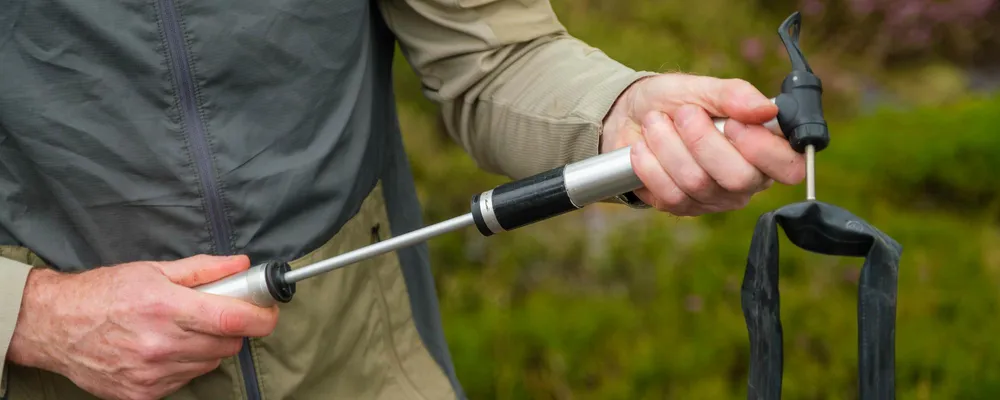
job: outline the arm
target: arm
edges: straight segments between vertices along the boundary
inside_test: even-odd
[[[604,118],[621,93],[638,79],[653,73],[634,71],[568,34],[546,0],[381,0],[380,8],[389,26],[398,36],[404,53],[423,83],[426,95],[440,105],[447,132],[468,152],[484,170],[517,179],[597,154]]]
[[[804,158],[761,124],[774,118],[778,109],[769,99],[746,81],[681,74],[662,74],[634,71],[569,35],[557,19],[548,0],[380,0],[380,9],[425,88],[426,95],[440,105],[447,132],[469,152],[482,169],[517,179],[629,145],[633,169],[645,187],[634,192],[633,204],[638,200],[671,214],[691,216],[743,208],[752,195],[769,187],[774,180],[794,185],[804,178]],[[730,117],[723,135],[715,128],[710,116]]]

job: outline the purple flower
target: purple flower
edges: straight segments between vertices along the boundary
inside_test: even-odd
[[[802,10],[803,14],[808,15],[816,15],[822,13],[826,7],[818,0],[804,0],[802,6]]]
[[[930,30],[927,26],[923,25],[924,26],[916,26],[910,29],[907,34],[906,39],[907,44],[918,46],[924,46],[928,44],[931,40],[931,34]]]
[[[875,10],[875,0],[850,0],[848,1],[851,11],[855,14],[864,17],[871,13]]]
[[[696,295],[688,295],[685,300],[685,308],[690,312],[694,313],[698,313],[702,311],[703,305],[703,301],[701,297]]]
[[[744,39],[741,44],[741,54],[743,58],[755,64],[760,63],[763,58],[765,49],[763,43],[759,38],[755,37]]]

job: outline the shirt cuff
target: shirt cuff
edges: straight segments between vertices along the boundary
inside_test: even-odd
[[[2,373],[0,377],[0,397],[6,396],[7,384],[7,374],[6,357],[20,310],[24,290],[29,273],[33,267],[7,258],[0,257],[0,296],[0,352],[3,356],[0,360],[0,369]]]

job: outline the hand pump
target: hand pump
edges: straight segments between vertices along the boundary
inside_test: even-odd
[[[420,243],[439,235],[474,225],[482,235],[488,236],[528,225],[644,187],[631,166],[630,146],[616,150],[498,186],[473,197],[469,213],[293,270],[286,262],[275,260],[255,265],[247,271],[195,288],[203,292],[239,298],[263,307],[290,301],[295,293],[295,283],[376,256]],[[780,108],[777,117],[765,125],[775,133],[784,133],[793,149],[807,156],[807,199],[814,199],[814,154],[828,146],[829,136],[823,114],[821,100],[822,89],[820,80],[813,74],[798,46],[800,15],[796,11],[780,26],[779,35],[791,59],[792,69],[783,82],[780,95],[771,100]],[[727,118],[714,118],[715,125],[722,133]]]

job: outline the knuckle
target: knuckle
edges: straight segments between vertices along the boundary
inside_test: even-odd
[[[672,190],[665,195],[662,201],[666,207],[668,207],[670,211],[680,208],[682,208],[687,205],[689,198],[682,190],[674,189],[676,190]]]
[[[221,332],[226,335],[235,335],[244,331],[247,324],[247,320],[241,313],[228,309],[224,308],[219,311],[217,324],[220,331]]]
[[[742,195],[736,196],[727,201],[725,209],[728,211],[741,209],[747,206],[750,201],[752,196],[747,194],[748,195]]]
[[[147,315],[159,319],[165,319],[171,317],[174,313],[174,304],[166,301],[161,297],[153,297],[147,301],[143,309]]]
[[[204,364],[204,367],[200,369],[201,370],[197,372],[206,373],[207,373],[216,369],[221,365],[222,359],[217,359],[210,362]]]
[[[646,115],[641,126],[643,137],[647,139],[648,143],[653,147],[662,146],[666,135],[675,134],[675,127],[674,120],[666,113],[658,111],[652,111]]]
[[[730,78],[726,80],[726,85],[732,94],[744,92],[748,90],[756,90],[754,86],[748,81],[744,79],[738,78]]]
[[[681,175],[679,184],[689,192],[702,193],[706,191],[711,187],[712,179],[705,171],[700,168],[694,167],[690,167],[683,171]]]
[[[231,356],[237,355],[243,347],[242,339],[238,338],[233,338],[226,341],[224,354]]]
[[[157,335],[151,334],[145,334],[140,340],[140,344],[138,350],[138,354],[141,359],[148,362],[156,362],[164,359],[172,353],[172,349],[168,341]]]
[[[173,315],[176,308],[175,303],[169,300],[169,296],[165,296],[163,291],[152,288],[148,286],[138,287],[138,301],[130,303],[143,315],[157,319],[167,318]]]
[[[740,193],[752,191],[756,188],[760,179],[761,175],[755,168],[740,168],[732,173],[729,179],[724,180],[720,183],[727,191]]]
[[[151,370],[133,370],[125,373],[125,378],[128,380],[132,387],[130,395],[141,399],[153,398],[153,387],[159,383],[160,376]]]
[[[711,145],[711,141],[706,140],[708,137],[705,130],[690,130],[686,136],[687,147],[693,154],[702,153],[707,147]]]
[[[670,212],[672,207],[665,201],[658,198],[652,202],[651,206],[655,209],[661,212]]]
[[[650,204],[650,206],[659,211],[673,213],[686,205],[687,196],[682,191],[675,188],[670,188],[666,190],[658,191],[655,195]]]

